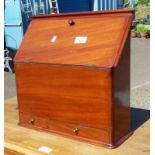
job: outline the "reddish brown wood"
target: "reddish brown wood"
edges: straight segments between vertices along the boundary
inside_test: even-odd
[[[19,108],[20,125],[36,129],[59,134],[69,137],[108,147],[113,148],[121,144],[130,134],[130,78],[130,42],[129,34],[132,18],[132,10],[119,11],[110,11],[70,14],[44,16],[33,18],[22,44],[15,58],[15,68],[17,89]],[[74,38],[77,36],[87,36],[89,40],[84,44],[74,44]],[[51,43],[50,38],[56,34],[58,37],[55,43]],[[70,25],[71,20],[75,23]]]
[[[55,66],[47,64],[35,64],[15,63],[16,72],[16,76],[18,89],[19,106],[20,112],[31,114],[42,117],[50,118],[55,119],[62,121],[68,121],[79,124],[92,127],[99,128],[103,129],[111,126],[111,107],[110,109],[111,101],[111,73],[109,69],[102,69],[86,68],[66,66]]]
[[[92,16],[88,14],[83,19],[83,16],[77,15],[73,19],[65,15],[63,16],[55,16],[58,18],[51,18],[54,16],[49,16],[49,18],[34,18],[31,23],[26,34],[22,43],[18,50],[23,52],[18,52],[15,58],[15,62],[23,62],[21,61],[30,62],[44,63],[57,64],[64,64],[71,65],[69,64],[80,65],[92,66],[103,67],[112,67],[118,60],[124,45],[125,36],[128,34],[129,29],[132,18],[132,14],[131,11],[123,14],[122,13],[115,15],[115,13],[104,14],[104,10],[102,13],[96,14]],[[74,44],[74,40],[76,36],[87,36],[88,38],[86,44]],[[70,18],[77,24],[73,26],[69,26],[68,21]],[[51,38],[56,35],[58,39],[53,43],[51,43]]]
[[[20,125],[38,130],[55,133],[55,134],[59,134],[65,137],[69,137],[74,139],[83,140],[91,143],[95,143],[98,145],[103,145],[109,147],[111,146],[111,132],[110,134],[109,130],[104,129],[100,130],[102,129],[93,128],[81,125],[80,124],[67,122],[49,119],[47,118],[43,120],[42,118],[31,115],[20,113],[20,119],[21,117],[20,124]],[[42,120],[44,121],[42,122],[46,122],[46,127],[38,124],[39,121],[37,120]],[[28,122],[32,119],[34,119],[35,120],[33,124],[32,124]],[[76,128],[78,132],[77,133],[75,132]]]
[[[25,155],[20,153],[19,153],[6,148],[4,150],[4,155]]]
[[[118,141],[123,135],[125,135],[130,132],[130,109],[130,34],[129,32],[127,39],[121,56],[118,64],[117,67],[113,68],[113,72],[112,70],[113,76],[112,74],[113,78],[113,101],[113,139],[114,143]]]
[[[22,122],[22,124],[27,124],[27,123],[33,126],[34,124],[34,126],[46,129],[47,127],[47,120],[43,117],[37,117],[34,113],[33,115],[31,114],[25,115],[27,114],[20,113],[20,122]]]

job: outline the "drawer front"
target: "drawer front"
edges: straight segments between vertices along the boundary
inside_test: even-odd
[[[106,143],[110,143],[110,130],[107,129],[105,130],[98,129],[92,128],[87,127],[76,124],[64,122],[59,121],[55,120],[49,120],[48,123],[48,130],[52,131],[56,133],[63,134],[61,135],[66,135],[72,137],[80,139],[87,139],[89,141],[97,141],[101,143],[103,142]]]
[[[28,126],[32,128],[39,128],[39,129],[53,133],[55,133],[69,137],[71,137],[77,139],[85,140],[90,142],[101,143],[99,144],[106,143],[111,143],[111,133],[110,129],[106,129],[104,130],[99,129],[91,128],[77,124],[66,122],[65,122],[54,120],[43,118],[42,118],[28,114],[26,114],[20,113],[20,124],[26,126]]]
[[[47,119],[39,117],[33,115],[20,113],[20,124],[23,125],[21,124],[25,125],[29,125],[34,126],[41,128],[47,128]]]

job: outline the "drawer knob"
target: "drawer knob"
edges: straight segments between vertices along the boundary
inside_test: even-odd
[[[71,26],[75,25],[75,21],[74,23],[73,19],[69,19],[68,22],[69,25]]]
[[[35,121],[34,119],[30,119],[29,121],[30,122],[28,123],[33,125]]]
[[[79,131],[78,127],[77,129],[76,127],[73,131],[74,134],[77,135],[78,135]]]

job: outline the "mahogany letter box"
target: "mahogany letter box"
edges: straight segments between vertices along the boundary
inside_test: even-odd
[[[19,124],[25,127],[32,128],[58,134],[72,138],[104,146],[109,148],[113,148],[119,145],[131,135],[130,126],[130,31],[133,15],[133,10],[114,10],[110,11],[88,12],[47,15],[33,17],[25,36],[14,60],[16,77],[17,93],[19,108]]]

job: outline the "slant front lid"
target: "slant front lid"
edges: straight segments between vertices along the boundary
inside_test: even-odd
[[[44,63],[57,64],[80,65],[88,66],[107,67],[111,67],[117,65],[120,56],[128,34],[129,32],[132,20],[132,10],[119,10],[115,11],[109,11],[74,13],[54,15],[49,15],[34,17],[31,22],[24,38],[15,58],[15,62],[29,62]]]

